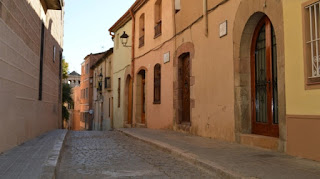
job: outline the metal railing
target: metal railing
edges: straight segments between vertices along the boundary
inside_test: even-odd
[[[306,42],[308,46],[309,45],[310,45],[311,55],[310,53],[311,59],[311,65],[312,77],[320,77],[320,65],[319,42],[319,28],[318,30],[320,23],[319,25],[320,6],[320,2],[315,3],[310,5],[305,8],[309,11],[310,29],[310,41]]]
[[[139,48],[144,46],[144,39],[145,41],[144,35],[140,37],[139,40]]]
[[[155,38],[161,35],[162,31],[162,21],[159,21],[154,28],[155,30]]]

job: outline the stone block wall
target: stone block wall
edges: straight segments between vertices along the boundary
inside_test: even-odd
[[[41,5],[40,1],[28,0],[0,0],[0,100],[0,152],[5,151],[43,133],[61,127],[61,95],[60,64],[61,66],[60,58],[63,44],[62,40],[63,36],[63,11],[49,10],[45,13]],[[43,63],[42,100],[38,100],[39,92],[40,64],[41,32],[42,22],[44,22],[45,28],[44,54]]]

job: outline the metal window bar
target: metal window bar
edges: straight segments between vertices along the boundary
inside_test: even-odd
[[[318,21],[320,18],[318,17],[320,14],[320,2],[316,2],[318,3],[315,3],[306,7],[306,8],[309,12],[310,30],[310,41],[307,42],[308,46],[310,43],[311,49],[311,65],[312,77],[320,77],[320,65],[319,46],[319,41],[320,39],[318,35],[319,34],[318,27],[319,23]]]

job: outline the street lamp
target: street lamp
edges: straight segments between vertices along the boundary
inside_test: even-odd
[[[125,31],[124,31],[122,35],[120,36],[121,40],[122,43],[124,47],[130,47],[132,46],[127,46],[129,36],[127,35]]]
[[[99,90],[101,94],[102,91],[102,84],[103,76],[101,72],[98,77],[99,85]]]

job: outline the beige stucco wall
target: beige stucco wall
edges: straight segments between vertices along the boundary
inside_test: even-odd
[[[110,105],[112,105],[111,103],[113,94],[111,88],[109,89],[105,88],[105,77],[110,77],[112,80],[112,72],[111,68],[112,64],[112,55],[110,55],[110,56],[106,58],[98,65],[93,69],[94,78],[93,79],[94,83],[93,90],[93,104],[94,114],[93,129],[96,130],[101,130],[101,115],[103,119],[102,124],[102,130],[110,130],[112,127],[112,120],[111,122],[112,112],[110,107],[110,114],[109,111],[109,99],[110,101]],[[101,72],[103,76],[102,87],[102,93],[103,97],[101,100],[101,97],[98,91],[97,92],[98,84],[98,77]]]
[[[132,46],[132,33],[132,22],[131,20],[128,22],[115,33],[115,37],[114,41],[115,43],[114,48],[112,68],[113,70],[112,84],[113,98],[113,115],[114,127],[116,128],[120,128],[124,126],[125,117],[125,82],[128,74],[131,74],[130,65],[131,67],[131,47],[124,47],[121,42],[122,41],[118,38],[123,34],[123,30],[124,31],[130,36],[128,40],[128,46]],[[120,107],[118,107],[118,79],[121,78],[121,85],[120,98],[121,102],[120,103]]]
[[[0,152],[7,150],[45,132],[61,127],[61,95],[60,90],[59,69],[60,63],[59,54],[62,49],[63,26],[62,22],[63,16],[62,11],[54,11],[49,10],[46,16],[40,15],[44,13],[40,1],[23,0],[25,1],[0,1],[0,29],[1,33],[0,40],[0,118],[1,123],[0,128]],[[38,101],[39,78],[41,17],[43,17],[46,26],[43,74],[43,97],[42,101]],[[53,60],[53,46],[56,45],[56,58]]]
[[[287,114],[294,115],[320,115],[320,109],[319,111],[320,101],[320,89],[310,90],[305,90],[305,80],[304,69],[305,65],[304,62],[303,45],[305,42],[303,41],[302,12],[302,3],[309,1],[307,0],[283,0],[284,8],[284,13],[285,41],[286,70],[286,84],[287,88],[286,92],[287,100]]]
[[[222,38],[219,37],[219,24],[227,20],[228,22],[228,29],[232,29],[232,26],[237,6],[237,2],[228,2],[212,12],[208,14],[209,24],[209,34],[207,38],[205,35],[205,20],[201,19],[189,28],[186,28],[190,25],[202,15],[203,9],[202,2],[181,1],[181,11],[176,14],[176,31],[178,33],[184,30],[182,34],[177,36],[176,41],[176,50],[188,43],[193,44],[194,48],[194,55],[191,59],[191,77],[193,85],[191,87],[191,101],[194,101],[191,108],[191,133],[202,136],[209,137],[231,141],[235,141],[235,136],[234,129],[235,125],[234,116],[234,92],[233,59],[233,53],[232,30],[228,30],[228,35]],[[208,1],[209,9],[216,5],[216,1]],[[175,79],[179,78],[175,72]],[[181,54],[175,54],[177,58]]]
[[[154,39],[155,33],[154,29],[155,25],[155,18],[154,7],[156,0],[149,1],[136,12],[135,40],[135,63],[135,67],[134,71],[135,75],[133,97],[133,124],[141,123],[141,89],[139,86],[138,74],[141,69],[146,70],[146,94],[145,98],[146,106],[146,127],[156,129],[173,129],[173,68],[174,46],[174,5],[174,1],[166,0],[162,0],[162,32],[160,36]],[[154,104],[154,68],[156,64],[161,64],[161,104]],[[139,48],[139,19],[142,14],[145,14],[145,39],[144,46]],[[164,63],[164,56],[166,53],[170,53],[170,60],[168,63]]]
[[[320,89],[307,90],[305,87],[305,67],[303,49],[304,42],[303,39],[302,12],[302,4],[308,0],[283,0],[284,13],[285,43],[286,74],[286,83],[287,119],[288,141],[287,150],[289,154],[312,159],[319,160],[320,162],[320,142],[317,136],[320,136]]]

